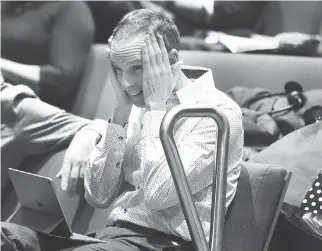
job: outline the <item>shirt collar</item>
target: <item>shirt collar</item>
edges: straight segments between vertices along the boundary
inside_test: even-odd
[[[209,89],[214,89],[215,85],[213,78],[212,72],[210,69],[201,67],[183,66],[182,69],[183,81],[185,81],[185,86],[179,90],[175,93],[179,100],[180,104],[192,105],[197,103],[204,98],[205,94]]]
[[[215,86],[213,78],[212,72],[209,68],[186,66],[182,66],[181,71],[182,69],[182,78],[184,82],[184,87],[181,89],[171,94],[167,101],[166,106],[166,110],[168,111],[177,105],[181,104],[192,105],[196,104],[205,97],[205,93],[211,88],[212,90]]]

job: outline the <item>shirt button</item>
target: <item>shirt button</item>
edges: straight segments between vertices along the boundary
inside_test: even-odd
[[[118,138],[119,140],[123,140],[125,138],[123,136],[119,136]]]
[[[120,164],[120,162],[117,162],[116,165],[117,168],[119,168]]]
[[[140,188],[140,186],[137,186],[137,190],[141,189]]]
[[[124,209],[123,212],[126,213],[127,213],[127,209]]]

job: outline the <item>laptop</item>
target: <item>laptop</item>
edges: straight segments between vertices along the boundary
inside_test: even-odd
[[[66,219],[65,215],[62,208],[52,179],[47,177],[42,176],[10,168],[9,169],[9,175],[12,181],[15,192],[21,205],[7,221],[21,225],[42,233],[60,238],[67,239],[89,243],[103,243],[105,241],[72,232],[69,224]]]

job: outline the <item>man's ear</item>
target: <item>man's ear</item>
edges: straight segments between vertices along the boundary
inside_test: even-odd
[[[170,65],[172,65],[176,63],[177,61],[178,63],[179,57],[179,53],[176,49],[172,49],[168,54],[169,60]]]

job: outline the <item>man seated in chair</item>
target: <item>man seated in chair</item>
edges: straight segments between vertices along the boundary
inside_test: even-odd
[[[232,201],[236,192],[242,156],[243,140],[242,114],[238,105],[215,87],[211,70],[198,67],[183,66],[179,60],[180,35],[174,22],[163,15],[146,9],[140,9],[127,14],[117,25],[109,42],[109,54],[110,60],[108,68],[117,99],[117,104],[103,136],[97,135],[97,144],[90,154],[84,177],[85,198],[93,207],[106,208],[114,202],[107,226],[95,238],[104,239],[106,243],[84,245],[74,250],[121,250],[125,251],[144,250],[161,250],[169,246],[172,241],[185,244],[191,240],[189,232],[159,137],[160,124],[167,111],[179,104],[185,105],[204,104],[216,106],[224,112],[230,124],[230,132],[226,202],[226,210]],[[206,236],[209,236],[210,228],[212,193],[212,175],[215,164],[217,127],[211,118],[186,118],[179,121],[174,129],[174,135],[202,225]],[[2,226],[2,244],[22,250],[28,245],[37,250],[47,250],[44,242],[34,231],[8,223]],[[125,181],[132,187],[124,192],[120,189]],[[26,242],[28,236],[34,240],[31,244]],[[24,237],[19,239],[19,231],[23,231]],[[83,147],[72,142],[72,147]]]

